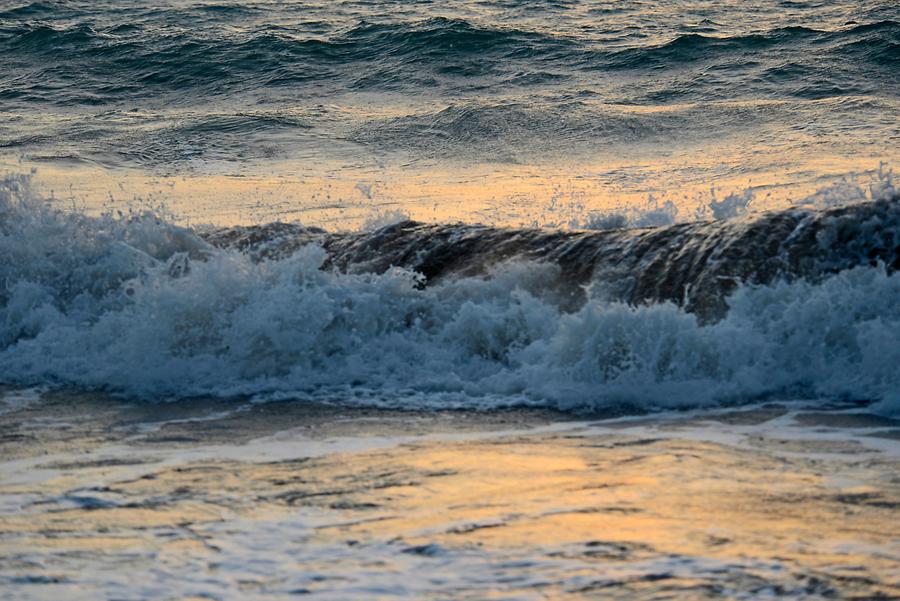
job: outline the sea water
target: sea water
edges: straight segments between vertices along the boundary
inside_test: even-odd
[[[6,2],[0,9],[0,152],[5,169],[21,172],[38,167],[44,195],[97,210],[135,199],[164,204],[195,223],[229,224],[294,219],[331,228],[356,227],[378,212],[407,214],[418,220],[561,226],[601,223],[609,211],[621,214],[631,224],[650,225],[795,204],[830,183],[852,175],[866,183],[881,161],[897,165],[898,9],[892,0],[814,3],[767,0],[759,2],[473,2],[194,2],[72,2]]]
[[[162,2],[0,2],[0,458],[0,586],[11,598],[294,598],[650,598],[873,597],[897,594],[897,418],[900,410],[900,203],[891,165],[900,164],[900,9],[895,2],[528,2]]]

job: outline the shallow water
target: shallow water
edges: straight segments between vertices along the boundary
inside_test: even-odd
[[[839,405],[822,414],[801,403],[772,403],[743,409],[586,422],[562,420],[552,414],[519,410],[502,414],[369,412],[294,403],[252,404],[209,402],[204,406],[159,408],[155,411],[96,396],[55,393],[2,416],[3,483],[0,487],[0,580],[11,598],[292,598],[298,594],[315,598],[518,599],[559,598],[882,598],[900,593],[896,520],[900,422]]]

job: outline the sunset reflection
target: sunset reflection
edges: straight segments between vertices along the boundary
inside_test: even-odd
[[[842,192],[834,186],[860,186],[860,191],[878,178],[878,159],[817,158],[814,165],[804,159],[792,164],[774,156],[771,166],[748,173],[724,166],[723,155],[656,156],[652,154],[630,158],[604,157],[602,164],[589,162],[532,165],[488,164],[461,166],[438,165],[411,170],[395,167],[375,171],[323,166],[308,168],[293,164],[273,165],[263,173],[229,174],[225,165],[222,173],[150,174],[134,170],[107,170],[99,167],[38,164],[33,179],[35,191],[53,197],[59,207],[78,207],[94,215],[106,211],[166,209],[179,223],[224,226],[275,221],[298,222],[331,230],[354,230],[374,220],[407,218],[430,223],[480,223],[504,226],[575,228],[590,227],[592,216],[616,213],[636,217],[646,212],[665,211],[664,223],[714,218],[709,205],[730,195],[746,197],[748,212],[782,209],[804,201],[815,207],[819,191],[826,198]],[[697,172],[689,178],[673,175],[673,170],[689,159]]]
[[[5,516],[0,526],[6,534],[5,553],[22,544],[45,553],[118,554],[158,552],[167,564],[213,559],[260,528],[298,529],[298,543],[323,549],[347,544],[362,550],[386,546],[424,555],[477,549],[480,554],[526,553],[522,560],[555,562],[560,578],[598,580],[629,570],[637,576],[644,566],[671,560],[717,562],[722,566],[740,566],[749,558],[790,571],[878,581],[880,594],[900,593],[895,570],[898,532],[891,517],[900,489],[885,479],[888,463],[873,461],[863,470],[855,457],[829,463],[682,438],[649,438],[575,431],[563,434],[521,435],[477,441],[415,441],[395,449],[268,463],[249,463],[221,460],[144,471],[143,476],[114,480],[83,509],[53,504],[19,517]],[[76,481],[66,477],[43,484],[45,494],[56,488],[63,499]],[[690,580],[673,573],[666,576],[667,586],[691,587]],[[552,596],[563,591],[548,582],[543,591]],[[220,532],[222,519],[234,525]]]

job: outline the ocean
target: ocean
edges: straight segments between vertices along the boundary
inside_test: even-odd
[[[900,484],[900,191],[891,167],[900,164],[900,8],[895,1],[388,1],[284,2],[0,1],[0,589],[8,598],[320,598],[324,599],[765,598],[889,598],[900,593]]]
[[[139,199],[168,206],[183,220],[221,225],[296,220],[333,229],[357,228],[379,214],[401,213],[421,221],[462,221],[523,226],[569,227],[589,224],[596,214],[620,213],[636,225],[716,217],[710,205],[735,197],[719,217],[750,203],[758,210],[790,207],[850,177],[865,188],[882,162],[897,164],[898,10],[891,0],[839,2],[471,2],[157,2],[112,2],[5,2],[0,13],[0,146],[6,171],[24,173],[37,167],[44,194],[99,210]]]

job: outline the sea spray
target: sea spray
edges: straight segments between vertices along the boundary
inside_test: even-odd
[[[399,264],[382,270],[338,269],[325,244],[311,242],[269,258],[233,249],[216,248],[194,232],[147,213],[96,218],[56,210],[31,195],[23,179],[11,179],[0,197],[3,296],[0,308],[0,381],[19,386],[51,385],[103,390],[134,398],[178,400],[197,396],[313,399],[421,409],[459,407],[486,409],[521,404],[582,411],[627,407],[645,410],[745,401],[775,394],[813,398],[873,401],[876,411],[900,412],[900,376],[894,368],[900,358],[900,278],[892,273],[896,267],[866,253],[866,245],[896,254],[896,200],[843,208],[844,213],[790,213],[797,224],[830,219],[840,225],[820,230],[811,239],[830,254],[802,264],[812,271],[757,284],[735,284],[725,301],[727,310],[715,319],[705,319],[671,299],[632,303],[585,285],[579,303],[568,302],[566,263],[522,255],[483,265],[480,275],[448,275],[431,278]],[[801,245],[811,238],[799,235],[785,238]],[[847,231],[853,232],[853,245],[840,240]],[[768,228],[783,222],[760,219]],[[360,236],[386,236],[383,229]],[[320,229],[306,235],[326,236]]]

